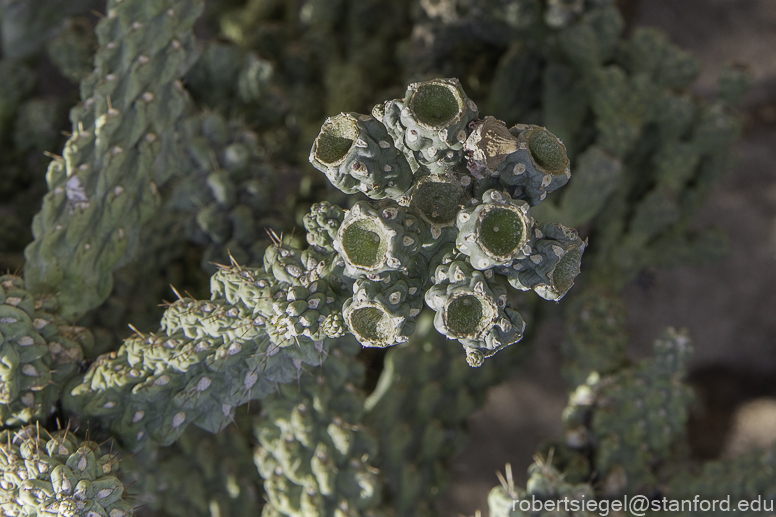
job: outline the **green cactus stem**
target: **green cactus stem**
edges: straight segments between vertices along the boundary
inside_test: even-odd
[[[0,347],[2,358],[0,370],[0,421],[4,427],[30,423],[35,420],[44,420],[54,411],[56,402],[61,397],[64,385],[76,372],[84,355],[84,349],[89,350],[92,346],[94,337],[86,328],[74,326],[54,314],[57,307],[56,297],[35,297],[24,289],[24,283],[21,277],[3,274],[0,278]]]
[[[56,515],[126,517],[133,515],[133,508],[124,498],[124,487],[117,477],[118,463],[116,456],[102,453],[100,446],[96,442],[79,440],[72,431],[59,431],[52,434],[35,426],[28,426],[14,431],[6,430],[0,433],[0,469],[3,481],[0,487],[0,504],[5,515],[26,516]]]
[[[34,292],[60,293],[59,312],[63,317],[74,320],[104,301],[112,289],[112,269],[132,259],[141,226],[150,219],[159,203],[158,186],[166,177],[155,161],[162,151],[162,143],[173,136],[174,127],[189,103],[180,80],[196,55],[191,29],[202,8],[201,1],[164,0],[146,8],[138,8],[145,0],[125,0],[108,2],[108,14],[96,27],[100,48],[96,55],[94,72],[82,81],[81,91],[83,102],[71,111],[73,130],[61,157],[51,162],[47,175],[49,191],[33,224],[34,241],[26,248],[25,280],[27,288]]]
[[[173,443],[190,423],[213,432],[221,430],[232,421],[235,407],[252,400],[263,398],[272,392],[276,384],[296,381],[305,365],[319,365],[325,357],[327,346],[325,333],[318,326],[336,300],[319,274],[321,263],[308,254],[278,244],[268,249],[265,259],[266,270],[235,265],[222,267],[211,279],[211,299],[198,301],[183,297],[166,308],[158,333],[138,334],[125,340],[118,351],[100,357],[83,376],[68,387],[62,402],[67,411],[102,421],[129,449],[136,449],[150,438],[161,444]],[[291,320],[288,324],[276,319],[278,307],[286,307],[282,313]]]

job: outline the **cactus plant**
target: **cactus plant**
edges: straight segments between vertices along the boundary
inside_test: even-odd
[[[434,515],[433,502],[450,485],[446,464],[464,445],[466,418],[530,350],[530,334],[545,311],[534,295],[554,302],[569,294],[562,368],[574,393],[566,415],[567,439],[532,467],[525,492],[508,479],[489,497],[493,515],[510,515],[512,497],[598,497],[648,491],[685,494],[682,478],[659,470],[660,463],[680,457],[689,395],[680,382],[688,342],[683,334],[667,334],[652,360],[630,366],[617,291],[644,267],[714,256],[724,247],[714,232],[691,233],[690,218],[726,164],[726,149],[740,125],[730,106],[744,91],[747,71],[730,67],[721,78],[721,100],[700,102],[688,93],[698,68],[692,58],[654,30],[638,30],[622,41],[622,22],[612,2],[506,0],[482,4],[469,0],[379,2],[250,0],[240,7],[213,2],[203,23],[226,37],[196,44],[191,34],[203,3],[178,0],[111,0],[96,27],[94,70],[84,62],[92,47],[84,3],[37,0],[31,6],[2,2],[3,83],[0,87],[0,160],[2,193],[21,190],[26,157],[56,144],[57,108],[72,101],[37,96],[32,61],[43,52],[65,78],[81,82],[81,103],[72,110],[68,140],[46,174],[49,191],[35,220],[22,276],[0,276],[1,385],[5,479],[0,486],[0,507],[11,514],[66,513],[128,515],[119,482],[134,483],[136,497],[151,515],[240,515],[261,512],[266,515]],[[736,497],[747,497],[769,487],[769,454],[706,466],[714,480],[687,485],[712,492],[732,483],[719,469],[759,469],[750,486],[737,487]],[[11,268],[21,267],[20,242],[37,182],[2,205],[1,243],[9,243]],[[123,474],[116,474],[117,461],[92,442],[53,428],[66,420],[95,436],[116,438]],[[182,280],[188,290],[156,312],[165,278]],[[23,472],[18,461],[33,457],[56,469]],[[80,468],[79,451],[87,451],[103,469]],[[85,488],[71,492],[53,471]],[[583,288],[570,291],[584,260]],[[47,444],[63,442],[68,453],[53,453]],[[503,119],[481,116],[478,104]],[[121,327],[130,319],[136,323],[130,336]],[[289,232],[294,218],[306,235]],[[264,478],[264,496],[254,484]]]

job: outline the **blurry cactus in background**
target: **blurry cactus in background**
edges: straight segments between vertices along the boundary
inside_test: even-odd
[[[625,40],[621,16],[611,0],[361,0],[109,1],[0,0],[0,268],[0,413],[2,417],[0,507],[7,515],[290,516],[427,516],[450,484],[449,462],[466,444],[466,419],[531,351],[533,333],[549,312],[545,300],[560,301],[566,330],[560,365],[571,392],[564,418],[565,440],[546,445],[531,467],[526,488],[516,487],[510,470],[488,497],[491,515],[513,515],[512,498],[609,498],[627,494],[730,493],[739,499],[763,493],[773,484],[771,452],[706,464],[702,474],[687,475],[684,430],[692,394],[682,382],[690,345],[686,334],[670,330],[656,344],[654,358],[630,364],[620,290],[645,268],[709,261],[726,250],[719,230],[691,228],[692,217],[729,163],[729,147],[742,126],[733,106],[747,89],[749,73],[738,65],[723,70],[718,99],[700,100],[689,92],[699,68],[694,58],[653,29],[637,29]],[[735,472],[751,472],[751,484],[735,485]]]

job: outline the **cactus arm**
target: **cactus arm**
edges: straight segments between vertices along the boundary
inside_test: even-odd
[[[99,444],[91,441],[81,441],[72,432],[59,431],[52,434],[35,426],[28,426],[14,431],[6,430],[0,433],[0,469],[4,481],[0,493],[0,507],[6,515],[32,516],[43,515],[95,515],[115,517],[128,517],[133,515],[133,508],[125,498],[124,487],[116,476],[118,469],[118,461],[116,456],[102,452]]]
[[[25,281],[28,289],[37,292],[57,293],[61,298],[59,313],[72,321],[102,302],[109,294],[112,284],[111,271],[132,257],[140,228],[150,218],[158,204],[155,170],[155,160],[189,101],[178,79],[190,65],[194,55],[191,28],[202,7],[200,2],[167,1],[143,7],[144,1],[135,1],[109,2],[107,15],[96,28],[100,48],[95,57],[95,71],[81,83],[82,103],[71,111],[72,133],[62,155],[50,164],[47,176],[49,189],[40,212],[33,222],[34,241],[26,248]]]

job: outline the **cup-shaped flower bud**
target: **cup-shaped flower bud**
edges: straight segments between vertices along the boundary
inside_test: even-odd
[[[374,205],[364,201],[356,203],[348,212],[339,228],[333,246],[345,262],[346,274],[353,278],[368,276],[374,277],[388,271],[399,271],[412,274],[416,270],[417,254],[421,246],[422,222],[404,208],[393,202],[385,200]]]
[[[419,215],[426,224],[426,230],[423,236],[423,253],[428,256],[435,252],[440,243],[450,241],[454,238],[457,232],[455,228],[456,217],[461,209],[467,204],[469,197],[465,189],[469,183],[470,177],[449,174],[429,175],[424,176],[418,180],[412,190],[409,202],[412,210]]]
[[[473,175],[499,176],[502,184],[509,186],[511,197],[526,200],[533,206],[544,200],[547,194],[565,185],[571,176],[565,145],[554,135],[540,126],[518,125],[508,130],[502,121],[488,117],[474,129],[466,144],[466,149],[470,156],[468,166]]]
[[[466,95],[457,79],[435,79],[409,85],[404,98],[386,102],[384,106],[375,109],[372,114],[381,115],[383,122],[388,128],[400,149],[405,148],[409,150],[418,164],[425,167],[433,173],[442,173],[458,164],[462,156],[463,145],[467,137],[467,125],[478,116],[477,106]]]
[[[454,260],[436,267],[433,287],[425,293],[426,304],[437,312],[433,323],[438,331],[450,339],[456,339],[463,344],[467,352],[467,359],[471,366],[480,366],[484,357],[490,357],[503,348],[519,341],[522,337],[525,325],[519,314],[507,306],[506,289],[496,282],[492,282],[493,274],[491,270],[479,271],[463,260]]]
[[[419,314],[422,307],[422,280],[394,272],[386,276],[384,280],[374,281],[363,278],[357,280],[353,288],[354,294],[343,306],[343,316],[349,330],[363,346],[374,347],[386,347],[407,341],[415,327],[415,317]]]
[[[456,219],[459,232],[456,241],[457,248],[470,258],[471,265],[476,269],[483,270],[512,263],[514,259],[525,258],[531,236],[530,233],[533,226],[533,220],[529,214],[529,205],[524,201],[511,199],[508,194],[493,190],[488,190],[483,194],[482,203],[461,211]]]
[[[346,213],[343,209],[326,201],[312,205],[309,213],[304,216],[304,225],[307,232],[307,241],[314,248],[326,253],[334,253],[334,248],[333,243],[337,233]]]
[[[544,223],[533,229],[535,240],[532,247],[532,252],[528,257],[514,261],[511,265],[500,271],[507,275],[511,285],[517,289],[526,290],[532,289],[541,297],[548,300],[560,300],[574,284],[574,280],[580,271],[580,264],[582,255],[586,246],[586,241],[582,240],[574,229],[568,228],[558,223]]]
[[[374,199],[391,198],[398,198],[410,187],[412,180],[412,170],[404,155],[394,146],[393,141],[383,124],[370,115],[360,115],[356,113],[343,113],[325,121],[318,136],[314,142],[309,159],[313,166],[325,173],[332,184],[345,193],[352,194],[359,191]]]

